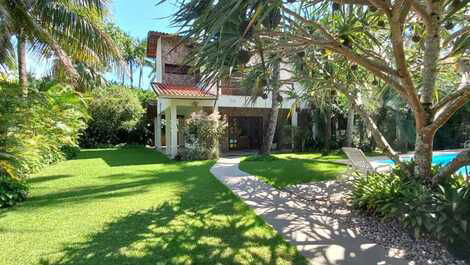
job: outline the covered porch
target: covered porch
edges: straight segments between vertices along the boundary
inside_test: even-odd
[[[159,83],[154,83],[153,88],[158,97],[156,108],[156,114],[154,118],[154,141],[156,149],[160,150],[165,153],[172,159],[178,154],[178,147],[184,143],[182,132],[181,134],[184,119],[188,117],[191,113],[203,110],[207,112],[212,112],[216,108],[216,96],[209,93],[206,93],[195,87],[163,84]],[[162,140],[163,130],[165,138],[165,145],[162,145]]]

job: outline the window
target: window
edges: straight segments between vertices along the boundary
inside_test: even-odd
[[[190,67],[186,65],[185,65],[166,64],[165,65],[165,73],[174,74],[188,75],[189,73]]]

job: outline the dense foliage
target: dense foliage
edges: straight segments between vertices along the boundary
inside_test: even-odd
[[[354,180],[353,185],[352,199],[355,206],[371,214],[386,218],[397,218],[418,237],[425,233],[446,243],[453,244],[457,243],[465,249],[470,248],[470,185],[464,181],[461,176],[456,176],[440,183],[437,187],[423,184],[415,176],[409,177],[399,168],[390,173],[380,174],[378,173],[360,176]],[[437,171],[438,167],[432,170]]]
[[[27,96],[22,95],[21,89],[17,84],[0,83],[0,154],[0,175],[1,179],[0,192],[1,204],[5,206],[12,206],[14,201],[20,201],[25,199],[25,187],[23,180],[27,175],[35,172],[47,165],[62,160],[66,157],[73,156],[71,150],[77,149],[77,141],[80,131],[85,128],[87,116],[85,104],[79,95],[68,86],[57,84],[43,83],[30,87]]]
[[[113,42],[103,30],[103,26],[107,13],[107,1],[103,0],[85,1],[64,0],[58,1],[51,1],[14,0],[0,2],[0,30],[1,34],[0,57],[0,64],[5,65],[9,68],[16,62],[17,66],[19,82],[26,94],[27,92],[27,52],[32,53],[41,57],[54,60],[52,70],[56,79],[68,81],[79,89],[84,88],[82,82],[88,82],[79,68],[85,68],[92,71],[100,70],[119,61],[120,55]]]
[[[142,127],[147,125],[138,123],[142,121],[144,114],[144,110],[141,102],[137,90],[119,86],[114,86],[105,88],[96,89],[88,94],[89,101],[88,103],[91,119],[86,130],[80,140],[81,147],[92,147],[112,145],[123,143],[133,143],[129,136],[135,130],[137,125]],[[143,133],[140,137],[146,136]],[[147,97],[141,97],[144,99]]]
[[[24,180],[13,179],[7,176],[0,174],[0,208],[11,207],[17,203],[26,200],[28,193],[28,188],[24,182]]]
[[[202,111],[197,113],[192,113],[190,117],[186,121],[186,125],[184,130],[185,140],[185,147],[179,156],[185,160],[196,160],[217,159],[219,154],[218,140],[224,135],[227,124],[225,117],[221,119],[219,112],[215,112],[209,115]]]

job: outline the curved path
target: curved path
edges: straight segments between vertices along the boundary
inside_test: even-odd
[[[341,193],[340,187],[333,182],[324,182],[314,186],[319,189],[312,191],[307,191],[309,195],[317,192],[319,196],[313,201],[307,201],[295,195],[306,191],[299,190],[291,192],[278,190],[245,172],[239,170],[240,157],[236,157],[220,158],[211,169],[211,173],[215,176],[238,196],[288,241],[297,247],[302,254],[308,258],[313,265],[342,265],[397,264],[413,264],[403,259],[390,256],[392,249],[386,249],[357,235],[351,230],[342,225],[339,219],[348,213],[339,207],[331,208],[331,202],[336,200],[333,195]],[[330,198],[320,197],[325,194],[331,194]]]

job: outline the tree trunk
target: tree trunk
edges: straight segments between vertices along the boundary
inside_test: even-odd
[[[355,114],[354,110],[351,105],[349,108],[347,123],[346,136],[346,147],[351,147],[352,145],[353,140],[354,122]]]
[[[419,178],[425,181],[430,181],[432,177],[432,170],[431,172],[432,164],[433,140],[434,135],[426,130],[425,129],[417,130],[415,146],[415,157],[414,157],[416,164],[414,170],[415,175]]]
[[[139,88],[142,88],[143,74],[143,63],[140,67],[139,77],[139,81],[138,85],[139,83]]]
[[[460,152],[457,156],[453,161],[441,169],[439,173],[435,176],[433,178],[433,183],[436,184],[441,180],[450,177],[452,174],[463,166],[470,166],[470,150]],[[470,176],[465,176],[467,177],[467,181],[470,180]]]
[[[19,83],[22,90],[23,95],[26,96],[28,93],[28,78],[27,74],[26,57],[26,40],[23,34],[20,32],[17,37],[17,43],[18,63]]]
[[[129,65],[130,69],[130,87],[133,88],[133,67],[132,63]]]
[[[263,139],[263,143],[261,148],[260,153],[265,155],[271,153],[272,145],[277,125],[278,113],[279,113],[280,103],[278,97],[280,97],[279,92],[280,84],[279,79],[280,75],[279,71],[280,66],[278,62],[274,64],[273,75],[273,80],[271,81],[272,93],[272,100],[271,111],[269,115],[268,126],[267,124],[266,132]]]
[[[332,134],[332,127],[331,112],[329,108],[329,106],[327,106],[324,111],[324,116],[323,114],[325,128],[324,135],[324,145],[322,153],[324,154],[328,154],[330,151],[331,142]]]

